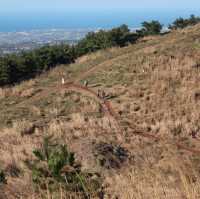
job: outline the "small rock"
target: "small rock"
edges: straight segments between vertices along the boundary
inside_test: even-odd
[[[140,106],[138,105],[137,104],[134,108],[134,112],[135,110],[136,112],[140,110]]]
[[[195,99],[196,101],[200,100],[200,92],[196,92],[195,95]]]

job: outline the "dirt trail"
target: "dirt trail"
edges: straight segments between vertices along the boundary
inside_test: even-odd
[[[120,138],[122,141],[125,130],[121,127],[119,120],[120,122],[121,118],[119,116],[112,107],[111,103],[109,101],[105,100],[98,96],[98,95],[96,92],[89,88],[81,85],[80,84],[76,84],[72,82],[59,86],[50,88],[53,89],[50,91],[57,92],[63,90],[72,90],[76,92],[79,92],[88,96],[90,96],[101,105],[103,109],[111,121],[113,121],[115,126],[118,131]],[[137,136],[139,136],[153,140],[161,142],[164,142],[165,140],[158,136],[157,136],[147,133],[136,131],[134,127],[128,126],[132,129],[132,133]],[[178,149],[184,150],[191,153],[200,155],[200,150],[190,148],[185,146],[182,143],[178,142],[173,143],[175,144]],[[49,90],[46,90],[41,93],[40,93],[39,97],[37,94],[37,99],[40,98],[45,97],[45,95],[49,93]],[[34,100],[36,99],[35,97]]]
[[[125,133],[124,129],[121,126],[119,121],[120,121],[119,115],[116,114],[109,101],[105,100],[101,98],[92,90],[86,87],[82,86],[78,84],[70,83],[68,83],[64,85],[59,87],[54,87],[55,92],[56,91],[59,91],[64,89],[68,90],[72,90],[76,92],[79,92],[86,95],[90,95],[94,99],[102,106],[110,121],[113,121],[115,126],[118,131],[119,136],[118,134],[119,141],[123,141],[123,136]],[[138,132],[133,128],[132,127],[132,132],[134,135],[142,137],[161,142],[162,142],[166,141],[160,137],[147,133],[142,132]],[[181,143],[179,142],[175,142],[174,145],[179,149],[186,151],[190,153],[199,155],[200,154],[200,150],[190,148],[185,146]],[[48,91],[46,91],[41,94],[36,98],[40,97],[40,98],[44,97],[47,92],[48,94]]]
[[[112,63],[120,59],[124,58],[130,54],[134,53],[131,51],[132,52],[127,52],[123,54],[115,56],[114,58],[111,58],[91,67],[76,78],[72,78],[67,81],[70,82],[74,82],[76,84],[88,77],[90,75],[105,67],[108,67],[112,65]],[[57,91],[60,87],[61,86],[57,84],[57,85],[48,86],[48,88],[43,88],[45,89],[39,92],[35,95],[31,97],[32,98],[26,100],[22,102],[17,104],[17,106],[22,106],[28,102],[31,102],[40,98],[41,96],[44,97],[49,94],[49,90],[51,90],[52,93]],[[138,54],[137,50],[135,50],[135,54]]]
[[[104,110],[108,115],[110,119],[112,119],[115,123],[116,128],[118,129],[118,133],[120,133],[122,137],[124,134],[124,130],[121,126],[119,122],[120,118],[119,119],[119,115],[116,114],[109,101],[105,100],[101,98],[92,90],[88,88],[87,87],[72,83],[69,83],[62,86],[62,88],[66,89],[70,89],[76,91],[86,94],[89,94],[93,96],[95,100],[99,102],[102,106]],[[136,132],[134,128],[132,132],[136,135],[144,137],[150,139],[158,141],[164,142],[165,140],[161,138],[161,137],[146,133],[140,132]],[[176,147],[179,149],[185,150],[185,151],[196,154],[200,154],[200,150],[190,148],[185,146],[180,142],[175,142]]]
[[[136,129],[129,127],[133,130],[132,132],[134,135],[150,139],[155,141],[164,142],[167,140],[162,138],[163,137],[152,135],[153,134],[146,133],[139,131],[134,130]],[[188,152],[191,153],[199,155],[200,154],[200,150],[195,149],[184,146],[181,142],[175,141],[174,144],[177,148]],[[173,143],[173,142],[174,141],[170,142]]]
[[[42,98],[46,96],[50,93],[49,90],[52,93],[60,91],[64,89],[71,90],[92,96],[103,108],[105,112],[108,116],[114,122],[119,134],[124,135],[124,130],[121,126],[119,121],[120,121],[119,115],[116,114],[109,101],[103,99],[98,96],[93,90],[79,84],[78,83],[82,80],[86,78],[93,73],[98,71],[100,69],[110,66],[113,62],[125,57],[131,53],[132,52],[127,52],[129,53],[124,53],[123,55],[119,55],[113,58],[107,60],[103,62],[92,67],[85,72],[83,74],[76,78],[72,78],[70,82],[63,85],[52,86],[45,90],[43,90],[39,93],[31,98],[21,103],[17,104],[17,106],[22,106],[29,102]],[[136,132],[134,128],[133,130],[133,134],[140,136],[150,139],[160,141],[165,141],[161,138],[147,133],[140,132]],[[191,153],[200,154],[200,150],[193,149],[186,147],[182,144],[180,142],[176,142],[175,144],[178,148],[186,151]]]
[[[115,112],[111,105],[109,101],[102,98],[98,96],[98,95],[96,92],[89,88],[81,85],[80,84],[76,84],[72,82],[70,82],[63,85],[55,87],[50,87],[51,93],[57,92],[56,93],[61,91],[62,90],[72,90],[76,92],[79,92],[88,96],[91,96],[94,100],[100,104],[103,109],[103,110],[107,115],[110,121],[113,121],[115,126],[118,131],[119,135],[123,135],[123,131],[118,121],[119,117]],[[44,92],[39,93],[35,96],[34,96],[29,100],[28,101],[29,103],[35,100],[38,100],[45,97],[48,93],[49,95],[49,89],[47,90],[42,91]],[[26,105],[27,105],[27,99],[26,101],[16,105],[18,106],[19,107]]]
[[[72,83],[67,83],[61,87],[61,89],[65,89],[72,90],[76,92],[79,92],[83,94],[90,95],[100,104],[105,112],[108,116],[110,120],[114,122],[119,134],[123,135],[123,130],[120,125],[118,121],[119,116],[116,113],[112,107],[109,101],[102,98],[98,96],[98,94],[94,91],[89,88],[78,84]]]
[[[106,60],[101,63],[94,66],[93,66],[81,75],[78,77],[73,80],[75,81],[71,80],[75,83],[79,83],[82,80],[86,78],[93,73],[98,71],[99,69],[103,69],[102,68],[111,66],[112,63],[115,62],[120,59],[126,58],[126,56],[131,55],[134,53],[136,55],[141,53],[139,49],[135,49],[134,52],[132,51],[127,52],[123,54],[115,56],[114,58],[109,58],[111,59]],[[147,46],[150,47],[151,47],[151,45]],[[152,46],[154,46],[153,44]],[[143,51],[143,48],[142,49]]]
[[[122,58],[124,58],[132,52],[129,52],[122,55],[119,55],[113,58],[107,60],[103,62],[92,67],[77,78],[74,81],[74,83],[77,83],[86,78],[93,73],[98,71],[98,70],[111,65],[113,61],[116,61]]]
[[[72,83],[72,82],[76,84],[83,80],[93,73],[99,71],[97,70],[104,68],[102,67],[106,67],[111,66],[109,65],[113,63],[112,62],[124,57],[130,54],[131,52],[126,53],[117,56],[104,61],[101,63],[93,66],[89,69],[81,74],[81,75],[76,78],[73,78],[69,79],[67,84]],[[25,104],[41,98],[42,97],[44,97],[50,93],[49,91],[53,92],[52,93],[57,91],[58,90],[59,90],[61,83],[60,85],[56,84],[58,85],[49,86],[43,90],[39,92],[35,95],[31,97],[31,98],[17,104],[16,106],[21,106],[25,105]]]

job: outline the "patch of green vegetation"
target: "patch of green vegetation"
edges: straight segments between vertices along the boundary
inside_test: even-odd
[[[200,43],[195,43],[194,45],[193,43],[193,48],[196,49],[198,49],[199,51],[200,47]]]
[[[5,184],[7,182],[5,172],[4,171],[0,169],[0,185],[3,184]]]
[[[32,177],[33,183],[40,187],[40,189],[44,190],[48,189],[52,192],[56,192],[60,190],[60,184],[64,190],[71,192],[81,193],[85,198],[90,198],[90,195],[97,193],[101,186],[101,179],[96,175],[92,173],[85,172],[81,170],[81,165],[75,162],[75,154],[69,151],[65,144],[60,144],[54,140],[52,136],[48,136],[50,137],[45,137],[43,143],[42,147],[34,150],[33,153],[36,159],[33,161],[27,161],[26,163],[28,167],[32,170]]]
[[[195,15],[191,15],[189,18],[185,19],[181,17],[177,19],[170,25],[169,24],[169,29],[182,29],[188,26],[196,25],[196,24],[200,22],[200,17],[196,17]]]
[[[152,20],[154,21],[149,22],[145,21],[142,23],[142,27],[144,27],[140,30],[137,30],[137,33],[142,36],[155,35],[156,35],[160,34],[163,26],[159,21]]]

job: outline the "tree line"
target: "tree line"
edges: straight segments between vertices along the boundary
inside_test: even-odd
[[[63,44],[51,46],[46,46],[27,52],[22,52],[18,54],[14,54],[6,55],[0,57],[0,86],[12,85],[21,81],[32,78],[60,64],[69,64],[74,62],[76,58],[86,54],[94,52],[98,50],[117,46],[122,47],[126,46],[129,44],[134,44],[139,38],[150,35],[156,35],[161,33],[163,26],[159,21],[153,21],[147,22],[142,22],[142,28],[135,32],[131,32],[127,25],[121,25],[120,27],[114,28],[110,30],[101,30],[97,32],[91,32],[86,35],[86,37],[79,41],[77,45],[69,45]],[[200,22],[200,18],[192,15],[187,19],[179,18],[174,21],[170,26],[169,24],[169,29],[175,29],[184,28],[190,25],[194,25]]]
[[[200,17],[196,17],[195,15],[191,15],[190,17],[185,19],[181,17],[177,19],[170,25],[169,26],[168,28],[173,30],[174,29],[182,29],[188,26],[192,26],[198,24],[200,21]]]

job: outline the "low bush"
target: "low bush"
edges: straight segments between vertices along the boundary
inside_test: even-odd
[[[135,33],[131,33],[126,24],[108,31],[102,30],[95,32],[88,33],[85,38],[79,41],[77,45],[73,46],[66,45],[62,44],[63,45],[45,46],[28,52],[24,52],[17,54],[12,54],[0,57],[0,86],[12,85],[20,82],[34,77],[60,64],[69,64],[74,62],[76,58],[89,53],[94,52],[98,50],[116,46],[122,47],[134,42],[138,39],[138,35]]]
[[[6,176],[4,171],[0,169],[0,185],[3,184],[7,183],[6,182]]]
[[[42,148],[36,149],[32,152],[34,153],[36,159],[33,161],[28,161],[27,163],[28,167],[32,170],[32,179],[35,184],[41,189],[47,189],[52,192],[60,191],[60,185],[66,191],[71,192],[75,192],[82,196],[87,198],[91,195],[97,194],[101,187],[101,180],[99,175],[87,172],[81,171],[81,165],[76,163],[74,153],[69,152],[66,145],[59,144],[52,139],[52,137],[45,137]]]
[[[159,21],[153,20],[149,22],[144,21],[140,30],[137,30],[135,33],[130,31],[127,25],[122,25],[116,28],[109,30],[101,30],[97,32],[91,32],[86,35],[86,37],[79,41],[77,45],[72,46],[61,44],[62,45],[46,46],[27,52],[22,52],[18,54],[13,54],[0,57],[0,86],[5,86],[14,84],[34,77],[39,74],[52,68],[60,64],[69,64],[74,62],[76,58],[77,58],[88,53],[94,52],[98,50],[112,47],[116,46],[123,47],[136,42],[139,38],[150,35],[157,35],[161,33],[163,25]],[[184,28],[190,25],[194,25],[200,22],[200,17],[196,17],[195,15],[191,15],[188,19],[179,18],[174,21],[169,27],[169,29],[173,29]]]
[[[159,21],[155,21],[155,20],[149,22],[145,21],[142,24],[142,28],[139,30],[137,30],[138,35],[141,37],[151,35],[157,35],[161,33],[163,26],[164,25],[161,25]]]
[[[97,144],[96,145],[94,149],[94,155],[96,158],[100,166],[103,167],[107,169],[119,169],[128,161],[129,157],[129,153],[127,150],[120,146],[114,145],[110,143],[107,143],[101,142]]]
[[[196,25],[196,24],[200,22],[200,17],[196,17],[195,15],[191,15],[189,18],[185,19],[181,17],[177,19],[170,25],[169,24],[169,29],[182,29],[188,26]]]

